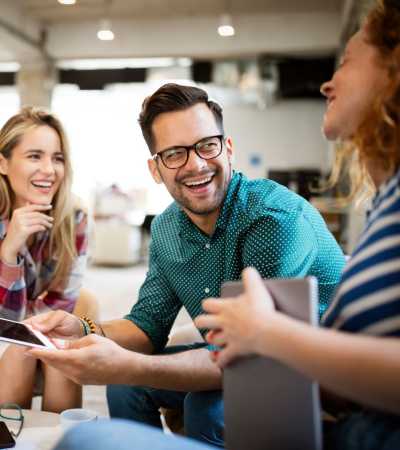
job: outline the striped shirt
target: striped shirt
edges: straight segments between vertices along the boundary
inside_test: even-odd
[[[149,336],[156,351],[164,347],[174,320],[180,308],[184,306],[193,319],[202,313],[201,301],[207,297],[219,297],[222,282],[239,279],[244,268],[253,265],[265,278],[280,277],[302,277],[313,274],[318,280],[320,295],[320,311],[325,311],[339,282],[344,264],[343,254],[320,215],[306,200],[271,180],[248,180],[242,173],[235,172],[229,185],[227,193],[212,236],[206,235],[193,223],[176,202],[175,202],[152,222],[149,270],[145,281],[140,290],[138,301],[125,318],[131,320]]]
[[[323,325],[350,332],[358,332],[372,335],[387,336],[400,336],[400,170],[381,187],[373,201],[372,207],[368,215],[366,226],[359,243],[344,271],[339,289],[335,298],[323,319]]]
[[[20,252],[17,265],[10,265],[0,260],[0,317],[16,320],[23,320],[30,316],[40,313],[58,309],[72,312],[78,297],[86,264],[87,240],[88,233],[87,228],[87,215],[81,210],[77,210],[75,214],[75,241],[78,255],[72,266],[67,280],[60,286],[50,286],[55,274],[56,260],[48,256],[50,231],[36,233],[34,241],[29,248],[25,246]],[[0,246],[6,234],[9,222],[8,220],[0,220]],[[47,291],[46,295],[40,295]]]

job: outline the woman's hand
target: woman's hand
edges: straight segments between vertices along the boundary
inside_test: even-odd
[[[243,272],[244,293],[236,298],[218,299],[208,299],[203,302],[203,310],[209,314],[201,315],[195,319],[195,324],[200,328],[207,328],[211,330],[207,335],[207,341],[211,344],[221,347],[220,351],[214,352],[214,360],[222,368],[239,356],[248,354],[261,353],[262,340],[260,335],[275,314],[273,302],[258,272],[252,268],[247,268]]]
[[[64,339],[71,340],[81,338],[84,334],[82,324],[78,317],[74,315],[61,310],[57,310],[37,315],[30,318],[25,321],[24,322],[51,338]]]
[[[47,229],[51,229],[54,219],[43,212],[51,210],[51,205],[44,205],[30,204],[14,210],[7,230],[7,234],[2,243],[0,251],[0,257],[5,262],[13,265],[17,264],[17,258],[18,254],[27,241],[29,237],[33,234]]]

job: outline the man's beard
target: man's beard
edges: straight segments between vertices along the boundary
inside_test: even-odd
[[[202,208],[200,205],[196,206],[193,202],[189,200],[184,197],[181,197],[180,200],[177,200],[180,206],[184,208],[190,212],[197,215],[207,216],[215,211],[220,207],[223,202],[226,192],[226,188],[225,190],[221,188],[217,190],[214,200],[211,204],[206,205]]]
[[[216,187],[216,191],[212,200],[208,201],[206,205],[196,204],[196,200],[194,200],[187,198],[180,188],[181,184],[179,184],[179,188],[170,193],[174,199],[178,204],[189,212],[196,215],[206,216],[214,212],[221,207],[226,195],[232,172],[231,169],[231,165],[229,164],[228,178],[222,180],[222,185]],[[214,174],[211,183],[215,182],[224,171],[219,167]],[[189,177],[186,174],[182,179]],[[181,183],[180,179],[175,182]],[[197,176],[202,175],[206,175],[204,174],[197,174]]]

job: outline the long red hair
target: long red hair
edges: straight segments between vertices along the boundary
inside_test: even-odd
[[[395,0],[378,0],[367,16],[365,26],[368,42],[377,49],[377,64],[381,65],[387,72],[389,81],[384,91],[379,94],[371,108],[365,112],[365,116],[350,142],[343,145],[337,149],[336,160],[331,174],[330,185],[334,184],[344,174],[348,175],[349,191],[344,200],[349,201],[355,197],[364,194],[370,194],[375,190],[368,172],[368,167],[378,168],[385,172],[392,172],[398,169],[400,165],[400,2]]]

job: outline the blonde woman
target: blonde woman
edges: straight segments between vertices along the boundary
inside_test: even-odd
[[[7,121],[0,132],[0,317],[21,321],[40,312],[59,309],[71,312],[75,309],[86,261],[87,235],[87,218],[85,213],[77,207],[71,193],[72,170],[67,139],[60,121],[53,115],[41,109],[27,107]],[[9,345],[0,360],[0,403],[13,402],[28,409],[31,404],[39,361],[27,355],[25,348]],[[44,383],[42,409],[56,412],[81,405],[81,387],[66,378],[59,372],[43,364]]]

